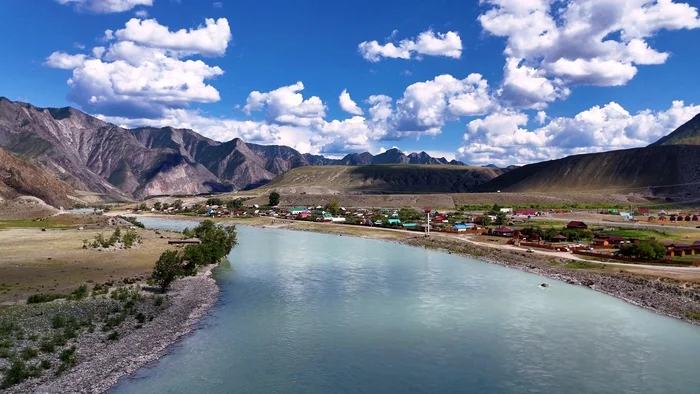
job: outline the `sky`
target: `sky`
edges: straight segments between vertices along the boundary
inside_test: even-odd
[[[1,40],[0,96],[44,107],[73,106],[102,119],[124,127],[152,126],[190,128],[214,140],[227,141],[237,137],[251,143],[288,145],[304,152],[340,158],[348,153],[370,151],[373,155],[396,146],[404,152],[421,152],[474,165],[519,165],[577,154],[647,146],[700,113],[700,50],[699,0],[463,0],[302,1],[178,0],[5,0],[0,7],[0,23],[8,33]]]

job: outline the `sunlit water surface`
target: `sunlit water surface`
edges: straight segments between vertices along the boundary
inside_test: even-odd
[[[171,348],[170,354],[119,383],[112,393],[584,393],[700,393],[700,329],[685,323],[663,317],[585,288],[550,281],[550,288],[540,288],[541,277],[465,258],[378,241],[310,233],[239,227],[239,244],[229,256],[230,263],[216,269],[216,278],[222,290],[220,301],[192,334]],[[180,229],[197,224],[142,218],[149,228]]]

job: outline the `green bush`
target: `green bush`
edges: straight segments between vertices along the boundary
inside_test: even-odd
[[[107,339],[111,341],[115,341],[119,339],[120,335],[119,332],[115,331],[112,331],[107,337]]]
[[[52,365],[51,361],[47,359],[45,359],[40,362],[40,367],[46,370],[50,369]]]
[[[57,299],[64,299],[70,297],[65,294],[45,294],[40,293],[34,294],[29,296],[27,300],[27,304],[33,304],[40,303],[51,302]]]
[[[92,295],[94,296],[107,294],[109,291],[109,286],[105,284],[95,284],[92,291]]]
[[[34,358],[38,356],[38,350],[35,348],[27,346],[20,353],[21,358],[25,360],[29,360]]]
[[[162,296],[156,296],[154,300],[154,305],[158,307],[162,305],[164,301],[164,297]]]
[[[43,353],[51,354],[55,352],[55,345],[52,339],[45,339],[40,343],[39,348]]]
[[[5,371],[5,375],[2,382],[2,388],[8,388],[12,386],[20,383],[24,381],[29,378],[29,373],[27,368],[25,362],[19,359],[15,359],[11,364],[9,368]]]
[[[88,289],[87,285],[81,285],[76,289],[72,292],[70,298],[75,300],[79,300],[84,298],[87,297],[88,293]]]
[[[53,329],[57,329],[65,327],[66,323],[66,322],[65,318],[61,315],[55,315],[52,319],[51,323]]]

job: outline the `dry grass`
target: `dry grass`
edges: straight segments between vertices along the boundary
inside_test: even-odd
[[[144,238],[144,243],[133,249],[112,251],[99,251],[82,249],[82,239],[92,239],[99,231],[109,235],[113,228],[79,230],[71,229],[48,229],[44,232],[37,228],[8,228],[0,231],[0,303],[13,302],[24,300],[32,293],[67,293],[86,282],[120,281],[124,279],[148,275],[159,255],[168,247],[166,239],[162,239],[152,231],[138,230],[139,234]]]

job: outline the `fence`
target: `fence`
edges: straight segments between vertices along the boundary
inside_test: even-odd
[[[598,253],[582,251],[578,250],[574,250],[573,253],[576,254],[607,259],[616,260],[635,263],[648,263],[655,264],[664,263],[668,263],[671,261],[662,259],[660,260],[655,260],[641,259],[623,256],[607,254]]]

